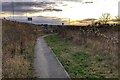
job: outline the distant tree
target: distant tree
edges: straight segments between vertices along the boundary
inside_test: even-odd
[[[111,15],[108,13],[103,13],[100,19],[101,23],[103,24],[107,24],[107,22],[111,19]]]
[[[64,26],[64,23],[62,23],[62,26]]]
[[[116,19],[119,23],[120,21],[120,16],[116,16]]]
[[[4,17],[3,19],[5,20],[7,18]]]

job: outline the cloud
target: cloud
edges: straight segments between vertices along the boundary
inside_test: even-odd
[[[9,2],[3,2],[2,5],[2,11],[5,12],[13,12],[14,9],[14,12],[18,12],[22,13],[29,12],[36,12],[49,11],[61,11],[63,10],[54,8],[56,4],[54,3],[56,2],[36,2],[38,3],[34,2],[13,2],[15,3]],[[41,9],[36,9],[39,8]]]
[[[60,9],[45,9],[42,11],[63,11]]]
[[[76,2],[82,2],[84,0],[57,0],[60,1],[65,1]]]
[[[11,1],[18,2],[34,2],[36,0],[3,0],[0,2],[13,2]]]
[[[38,16],[36,17],[32,17],[32,23],[37,24],[45,24],[54,25],[58,25],[59,23],[59,26],[62,22],[59,20],[55,20],[52,18],[50,18],[42,16]],[[14,18],[16,21],[25,22],[26,22],[27,18],[26,17],[16,16]],[[8,17],[5,19],[12,20],[13,18],[12,17]],[[29,22],[28,20],[27,22]]]
[[[54,2],[59,1],[69,1],[76,2],[80,2],[84,0],[3,0],[1,1],[4,2],[13,2],[11,1],[18,2],[36,2],[34,1],[41,2],[45,1],[49,2],[53,2],[54,1]]]

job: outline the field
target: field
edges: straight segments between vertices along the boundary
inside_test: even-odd
[[[63,65],[66,70],[72,79],[73,78],[118,78],[118,60],[119,38],[119,31],[118,26],[109,27],[111,26],[103,27],[91,27],[85,26],[87,27],[71,26],[56,26],[43,30],[40,26],[26,23],[15,22],[11,21],[3,20],[2,23],[2,43],[3,63],[2,67],[3,73],[3,78],[33,78],[34,72],[33,68],[34,48],[35,42],[37,37],[44,35],[50,31],[50,30],[54,30],[51,32],[55,32],[58,34],[55,34],[45,37],[45,39],[47,43],[52,49],[55,54]]]
[[[41,27],[39,26],[26,23],[24,23],[9,21],[3,20],[2,23],[2,45],[3,63],[2,67],[3,73],[2,73],[3,78],[30,78],[34,77],[33,74],[34,74],[33,71],[33,64],[32,66],[34,55],[34,49],[35,41],[37,37],[43,35],[43,33]]]
[[[86,28],[82,29],[78,28],[70,27],[65,28],[65,27],[63,28],[59,28],[58,34],[46,37],[45,39],[48,44],[52,49],[59,59],[67,71],[71,78],[118,78],[118,42],[118,38],[119,30],[116,28],[107,28],[107,30],[98,28],[100,30],[95,30],[94,27],[92,29]]]

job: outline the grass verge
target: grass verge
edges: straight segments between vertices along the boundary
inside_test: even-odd
[[[86,45],[88,46],[88,44],[83,45],[78,45],[73,42],[70,40],[63,38],[58,35],[51,35],[46,37],[45,36],[45,40],[52,49],[53,51],[61,62],[66,70],[72,79],[73,78],[118,78],[118,70],[116,65],[114,65],[113,58],[111,54],[100,51],[100,52],[95,50],[91,50],[91,48],[92,44],[89,44],[90,47],[86,47]],[[95,49],[95,46],[94,47]]]

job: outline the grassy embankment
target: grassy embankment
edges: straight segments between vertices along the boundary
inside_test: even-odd
[[[58,35],[52,35],[50,36],[45,37],[45,39],[48,44],[52,49],[67,71],[71,78],[88,78],[86,77],[91,78],[117,78],[118,76],[118,74],[117,63],[114,62],[115,58],[115,54],[111,54],[95,48],[98,48],[98,46],[96,46],[96,43],[93,39],[92,44],[82,44],[80,45],[76,44],[71,40],[64,38],[63,38]]]
[[[35,41],[38,36],[43,35],[42,28],[41,30],[40,26],[33,25],[31,24],[23,23],[8,21],[2,21],[2,42],[3,58],[3,78],[32,78],[33,76],[33,64],[32,66],[34,55],[34,49]]]

